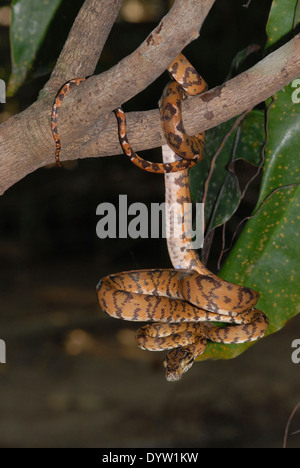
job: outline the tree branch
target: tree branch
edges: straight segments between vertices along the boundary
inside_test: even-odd
[[[175,0],[174,5],[159,25],[136,51],[110,70],[98,76],[93,76],[71,92],[61,106],[58,126],[62,143],[62,160],[65,160],[64,151],[76,138],[81,143],[87,133],[92,131],[96,123],[98,131],[104,131],[107,117],[113,109],[141,91],[158,77],[186,45],[197,37],[202,24],[215,0]],[[54,154],[54,145],[50,127],[50,116],[54,95],[43,91],[40,99],[23,112],[11,118],[0,127],[0,194],[26,175],[40,167],[53,162]],[[75,66],[70,66],[64,62],[71,59],[73,48],[77,49],[81,39],[93,29],[96,25],[79,20],[74,24],[67,43],[58,62],[58,66],[45,89],[52,89],[52,83],[65,80],[65,71],[86,71],[82,63],[85,54],[81,52],[75,61]],[[94,0],[87,0],[83,8],[95,5]],[[68,75],[68,80],[75,77]],[[100,27],[96,24],[97,32]],[[114,1],[119,6],[120,2]],[[84,16],[81,9],[80,15]]]
[[[70,113],[76,117],[71,121],[74,134],[79,130],[92,124],[99,118],[135,96],[146,88],[161,75],[180,52],[191,42],[199,36],[199,31],[215,0],[176,0],[172,8],[155,29],[133,53],[122,60],[114,67],[98,76],[91,77],[85,85],[77,89],[61,107],[61,114],[62,120],[61,129],[68,132],[66,143],[73,141],[67,119]],[[80,114],[85,116],[85,119],[79,118]],[[87,103],[86,96],[89,92],[89,98]]]
[[[69,35],[58,59],[55,67],[48,82],[44,87],[43,92],[49,94],[55,94],[62,84],[68,80],[75,77],[85,77],[93,74],[108,36],[119,12],[124,0],[86,0],[79,12],[75,20]]]
[[[121,153],[117,132],[116,120],[112,110],[142,90],[158,77],[182,49],[199,34],[199,29],[215,0],[186,0],[182,8],[183,2],[177,0],[167,16],[138,49],[110,70],[98,76],[92,77],[70,93],[60,109],[59,129],[62,140],[62,160],[113,155]],[[211,128],[239,114],[265,100],[284,86],[300,75],[300,34],[292,40],[250,69],[226,83],[211,90],[205,94],[183,102],[183,114],[187,131],[192,134]],[[50,129],[50,116],[53,97],[48,94],[23,112],[11,118],[0,127],[0,193],[37,168],[54,161],[54,146]],[[149,149],[165,143],[160,124],[159,111],[155,109],[147,112],[134,112],[127,114],[129,138],[135,150]],[[62,65],[64,55],[71,57],[73,46],[70,39],[73,29],[57,64],[57,68],[46,85],[50,90],[55,79],[65,81]],[[77,62],[72,70],[79,70],[85,53],[81,53],[78,59],[70,58],[70,63]],[[94,0],[87,0],[86,4],[91,5]],[[95,51],[93,61],[95,65],[97,52]],[[78,40],[78,35],[74,33],[74,41]],[[82,113],[85,108],[84,118]]]
[[[206,93],[183,102],[183,116],[187,133],[193,134],[210,129],[240,114],[266,100],[300,75],[300,34],[276,51],[269,55],[250,69],[231,80],[211,90]],[[86,134],[81,144],[76,141],[65,149],[64,154],[65,160],[101,156],[110,156],[122,153],[118,139],[116,121],[114,115],[110,115],[105,129],[101,133],[94,127]],[[161,146],[166,143],[162,131],[160,122],[159,111],[155,109],[147,112],[132,112],[127,114],[128,133],[129,139],[134,149],[138,151]]]

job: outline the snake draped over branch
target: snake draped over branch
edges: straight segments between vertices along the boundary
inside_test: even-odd
[[[191,239],[183,223],[184,205],[191,202],[189,179],[189,169],[204,157],[204,132],[190,137],[184,129],[181,107],[182,100],[206,92],[207,86],[204,80],[181,53],[168,68],[172,81],[167,85],[159,102],[162,125],[167,144],[162,147],[163,163],[157,163],[145,160],[134,152],[128,140],[125,114],[121,107],[116,109],[120,143],[124,152],[135,165],[148,172],[164,174],[165,182],[165,200],[167,205],[173,207],[172,217],[166,219],[168,236],[167,241],[168,250],[173,269],[155,269],[130,271],[113,274],[101,279],[97,287],[98,300],[102,309],[112,317],[120,319],[147,323],[138,329],[136,337],[138,346],[145,350],[156,351],[168,350],[164,362],[167,380],[172,381],[178,380],[192,365],[197,357],[203,353],[208,341],[227,344],[250,342],[263,337],[268,327],[268,319],[263,312],[255,308],[259,297],[258,293],[249,288],[228,282],[215,275],[204,266],[193,248]],[[68,82],[62,87],[57,96],[52,111],[52,131],[56,146],[56,163],[60,165],[59,155],[61,147],[57,129],[57,113],[61,102],[72,86],[80,84],[84,79],[76,79]]]

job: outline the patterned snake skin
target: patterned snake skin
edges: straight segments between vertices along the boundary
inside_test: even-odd
[[[77,78],[68,81],[62,86],[57,94],[52,108],[51,119],[51,127],[52,133],[56,147],[55,156],[56,165],[61,168],[62,166],[60,159],[61,143],[57,128],[58,114],[58,110],[61,105],[64,98],[69,92],[73,87],[78,86],[82,82],[86,80],[86,78]]]
[[[167,240],[169,254],[174,269],[161,269],[123,272],[107,276],[100,281],[97,287],[99,303],[103,310],[113,317],[133,321],[152,322],[141,327],[137,333],[137,343],[142,349],[154,351],[169,350],[164,361],[167,381],[177,381],[191,366],[197,357],[203,353],[208,340],[219,343],[243,343],[256,340],[264,335],[268,326],[268,319],[264,313],[254,308],[258,300],[258,293],[249,288],[230,283],[216,276],[201,263],[191,244],[191,240],[183,228],[183,205],[191,201],[188,167],[203,157],[204,141],[204,133],[190,138],[185,132],[182,120],[180,103],[185,94],[196,95],[206,90],[206,84],[181,53],[168,69],[176,82],[171,82],[165,90],[160,103],[161,121],[168,145],[163,147],[163,163],[159,165],[142,159],[132,151],[126,135],[126,122],[120,115],[120,108],[116,110],[119,123],[120,139],[124,151],[130,158],[132,162],[145,170],[152,172],[165,173],[166,203],[176,207],[171,219],[165,219],[171,234]],[[217,326],[214,322],[226,323],[228,326]]]
[[[128,141],[125,114],[120,107],[115,110],[118,122],[120,144],[124,152],[134,164],[146,171],[165,174],[166,203],[176,209],[172,217],[166,219],[167,230],[170,234],[167,240],[169,254],[174,269],[164,269],[123,272],[107,276],[100,281],[97,288],[100,307],[111,316],[116,318],[133,321],[152,322],[141,327],[137,333],[137,343],[143,349],[154,351],[169,350],[164,361],[167,381],[177,381],[191,366],[197,357],[203,353],[208,340],[219,343],[242,343],[256,340],[264,335],[268,326],[268,319],[264,313],[254,308],[258,300],[258,294],[251,289],[230,283],[218,277],[205,268],[192,247],[191,240],[185,230],[183,222],[183,211],[184,203],[191,203],[188,169],[202,159],[204,154],[204,133],[191,137],[185,132],[181,109],[181,101],[189,96],[200,94],[207,89],[207,84],[181,53],[167,70],[174,79],[165,89],[159,104],[163,130],[168,144],[163,147],[163,163],[159,164],[144,160],[133,151]],[[51,128],[56,147],[55,157],[57,165],[61,166],[60,158],[61,144],[57,128],[58,109],[69,90],[86,79],[80,78],[71,80],[64,84],[57,94],[52,110],[51,121]],[[216,322],[228,324],[225,326],[216,326]]]

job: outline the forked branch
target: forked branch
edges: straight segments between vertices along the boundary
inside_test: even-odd
[[[61,106],[59,120],[59,130],[63,147],[62,160],[66,159],[65,152],[71,143],[78,141],[77,151],[86,141],[86,135],[104,131],[107,126],[106,120],[112,110],[141,91],[157,78],[184,47],[198,36],[200,28],[215,0],[175,0],[174,5],[158,26],[137,50],[110,70],[100,75],[92,77],[71,93]],[[51,108],[55,94],[64,81],[79,76],[86,76],[94,70],[108,33],[122,3],[122,0],[86,0],[74,24],[51,78],[40,95],[40,99],[23,112],[11,118],[0,127],[0,194],[19,180],[40,167],[53,162],[54,144],[50,129]],[[102,24],[106,24],[105,33],[99,33]]]
[[[112,110],[142,91],[160,75],[184,47],[199,35],[199,31],[215,0],[176,0],[170,11],[140,47],[110,70],[97,76],[93,76],[70,93],[60,108],[59,128],[62,144],[61,161],[82,158],[121,154],[117,131],[116,120]],[[55,68],[38,101],[23,112],[13,117],[0,126],[0,194],[31,172],[54,161],[54,144],[50,129],[50,117],[53,100],[58,88],[68,79],[91,74],[94,70],[109,32],[122,4],[122,0],[86,0],[75,22]],[[192,134],[214,127],[222,123],[265,100],[300,75],[300,34],[250,69],[230,81],[184,103],[183,114],[187,131]],[[160,146],[165,143],[161,127],[158,109],[145,112],[131,112],[127,117],[130,141],[136,151]]]

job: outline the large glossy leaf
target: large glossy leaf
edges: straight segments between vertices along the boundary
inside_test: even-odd
[[[23,83],[32,66],[34,60],[54,15],[62,0],[13,0],[12,5],[12,18],[10,32],[12,63],[12,73],[9,80],[7,91],[7,96],[12,96]]]
[[[272,333],[283,327],[288,320],[300,312],[300,291],[299,287],[300,277],[299,259],[300,221],[299,211],[300,203],[300,186],[293,188],[286,188],[277,191],[267,200],[256,217],[249,221],[242,235],[239,239],[230,257],[222,271],[221,276],[237,284],[241,284],[251,287],[260,293],[258,308],[267,314],[270,324],[267,334]],[[231,358],[243,352],[250,344],[232,345],[226,345],[210,344],[202,358]]]
[[[264,173],[257,206],[254,213],[237,242],[221,272],[221,276],[230,281],[252,287],[260,293],[258,307],[267,314],[270,324],[267,334],[275,332],[284,326],[286,322],[300,312],[300,184],[300,105],[293,102],[294,87],[290,84],[274,96],[274,100],[266,104],[270,105],[268,116],[268,139],[265,155]],[[274,1],[268,23],[269,45],[282,38],[291,32],[295,23],[295,13],[296,1]],[[245,350],[250,344],[232,345],[220,345],[210,343],[201,359],[214,358],[230,358],[236,356]],[[283,12],[287,13],[283,19]]]
[[[299,24],[300,18],[300,9],[297,12],[298,0],[274,0],[271,9],[269,19],[267,26],[267,34],[268,38],[266,48],[272,47],[287,35],[289,35],[297,24]]]

